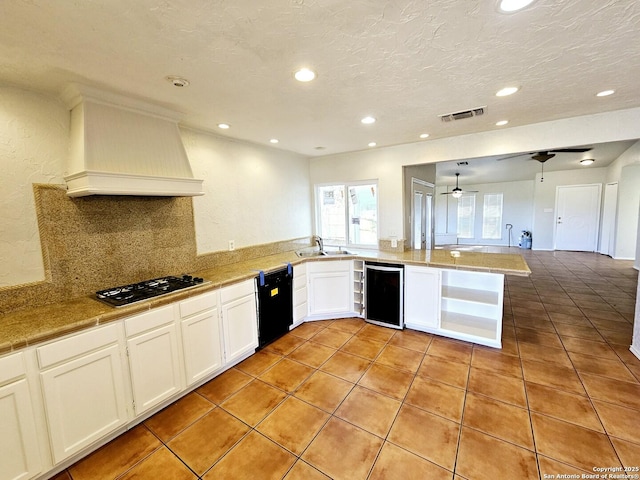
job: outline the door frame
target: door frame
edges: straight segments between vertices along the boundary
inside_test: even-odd
[[[424,187],[433,189],[432,196],[430,216],[431,216],[430,229],[428,233],[430,237],[430,243],[432,249],[435,245],[434,240],[435,239],[434,232],[435,198],[434,200],[435,190],[435,184],[425,181],[415,177],[411,177],[411,190],[410,213],[410,239],[411,237],[410,245],[412,249],[416,249],[414,243],[415,234],[414,218],[414,209],[415,185],[417,184]]]
[[[610,182],[605,185],[603,202],[602,207],[602,223],[600,231],[600,243],[598,251],[600,253],[614,258],[615,253],[616,235],[618,188],[618,182]]]

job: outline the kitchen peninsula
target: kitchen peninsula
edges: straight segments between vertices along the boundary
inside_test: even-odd
[[[119,309],[115,309],[96,300],[92,295],[79,297],[52,304],[31,308],[20,309],[0,316],[0,355],[45,341],[83,329],[105,324],[128,316],[204,293],[231,284],[254,278],[257,271],[267,272],[281,268],[284,264],[301,265],[309,262],[337,260],[324,258],[309,260],[299,258],[293,251],[252,259],[192,273],[203,278],[210,283],[185,292],[177,293]],[[469,252],[461,252],[446,250],[391,252],[372,250],[362,250],[355,256],[341,256],[339,260],[354,259],[447,269],[526,276],[531,273],[523,257],[517,254],[508,254]]]

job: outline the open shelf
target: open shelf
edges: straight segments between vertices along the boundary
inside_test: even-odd
[[[483,317],[443,311],[441,318],[441,322],[440,329],[445,330],[475,337],[479,337],[492,340],[496,340],[496,324],[495,320]]]
[[[458,287],[447,285],[443,285],[442,290],[442,297],[446,298],[490,305],[498,305],[501,300],[499,292],[467,288]]]

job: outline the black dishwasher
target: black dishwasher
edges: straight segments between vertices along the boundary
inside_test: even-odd
[[[263,347],[288,332],[293,322],[292,289],[292,269],[290,265],[285,268],[265,275],[262,271],[256,279],[258,298],[258,332],[259,348]]]

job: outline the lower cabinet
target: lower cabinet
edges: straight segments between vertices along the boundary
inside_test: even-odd
[[[112,325],[73,336],[36,349],[41,371],[40,375],[54,463],[58,463],[81,450],[119,427],[127,424],[126,392],[122,367],[119,325]]]
[[[146,313],[125,320],[125,330],[127,334],[127,352],[129,360],[135,415],[139,415],[181,391],[183,387],[181,371],[182,367],[178,346],[178,338],[173,307],[169,306],[152,310]]]
[[[353,265],[351,260],[339,260],[335,261],[309,262],[307,265],[309,316],[318,318],[338,318],[353,315],[354,298],[353,289]]]
[[[225,358],[225,365],[234,363],[253,353],[258,346],[258,327],[254,280],[248,280],[228,287],[222,288],[220,292],[221,306],[221,315],[223,331]]]
[[[4,358],[0,359],[0,479],[23,480],[29,479],[42,471],[42,464],[32,404],[32,398],[26,376],[23,353],[17,353]]]
[[[304,321],[308,314],[307,289],[307,273],[306,264],[293,266],[293,324],[292,328],[299,325]]]
[[[440,326],[441,300],[440,301],[441,283],[441,271],[435,268],[415,266],[406,266],[404,272],[404,279],[405,283],[404,290],[404,318],[406,327],[427,332],[437,332]]]
[[[179,306],[181,319],[180,325],[187,387],[221,369],[223,365],[223,359],[220,330],[218,304],[217,300],[218,292],[211,292],[180,302]]]

